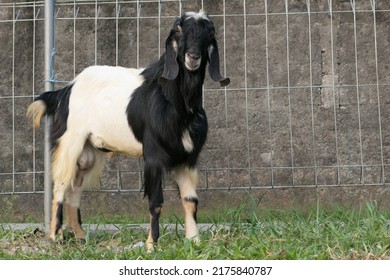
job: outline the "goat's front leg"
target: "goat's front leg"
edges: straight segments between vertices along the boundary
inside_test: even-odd
[[[149,234],[148,238],[146,242],[146,247],[148,251],[152,250],[154,245],[157,243],[159,236],[159,220],[163,204],[162,179],[162,169],[159,167],[149,165],[146,161],[145,166],[145,171],[144,175],[145,179],[145,192],[148,197],[149,201],[150,221],[150,227]]]
[[[179,188],[183,206],[185,214],[185,232],[186,238],[193,239],[198,242],[199,238],[197,224],[197,214],[198,198],[196,193],[197,179],[198,181],[197,171],[196,169],[182,166],[174,169],[174,175]]]

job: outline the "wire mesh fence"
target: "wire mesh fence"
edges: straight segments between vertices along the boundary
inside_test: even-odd
[[[72,80],[85,67],[97,64],[118,65],[128,67],[144,67],[156,60],[164,52],[165,40],[175,18],[186,11],[206,10],[216,25],[220,54],[222,73],[231,78],[231,85],[227,88],[221,88],[206,77],[203,102],[209,121],[209,137],[199,162],[199,189],[257,188],[384,185],[389,183],[390,126],[387,120],[389,116],[390,91],[390,1],[360,0],[341,1],[331,0],[221,0],[217,1],[165,0],[93,0],[57,1],[55,8],[55,47],[53,51],[53,80],[57,88]],[[25,116],[25,110],[34,97],[44,91],[44,31],[44,1],[16,1],[0,4],[0,128],[0,194],[43,193],[43,129],[33,131]],[[101,192],[138,191],[142,188],[142,160],[117,156],[106,160]],[[168,174],[165,184],[165,189],[176,189]]]

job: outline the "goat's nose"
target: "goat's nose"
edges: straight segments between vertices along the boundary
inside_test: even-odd
[[[194,53],[188,53],[189,57],[193,60],[198,60],[200,58],[200,54]]]

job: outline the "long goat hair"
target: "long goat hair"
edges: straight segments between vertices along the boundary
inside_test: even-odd
[[[188,12],[176,20],[166,40],[166,51],[157,62],[145,69],[135,69],[106,66],[92,66],[85,69],[67,86],[59,90],[42,93],[28,108],[27,115],[33,121],[34,127],[38,127],[43,116],[47,114],[54,114],[54,122],[51,130],[52,156],[53,197],[50,230],[50,238],[55,241],[56,235],[62,236],[63,205],[65,206],[66,224],[78,238],[84,238],[85,234],[81,227],[80,208],[80,201],[82,189],[99,186],[105,153],[110,152],[144,158],[144,174],[145,194],[148,198],[151,221],[151,226],[146,244],[148,250],[152,249],[159,237],[159,219],[163,203],[162,177],[165,170],[172,172],[179,188],[185,213],[185,237],[199,239],[196,218],[198,200],[196,192],[197,178],[196,166],[199,154],[206,140],[208,128],[206,115],[202,105],[202,90],[207,64],[212,80],[220,82],[220,86],[227,86],[230,82],[229,78],[223,78],[219,71],[219,57],[214,25],[209,17],[203,10],[198,13]]]

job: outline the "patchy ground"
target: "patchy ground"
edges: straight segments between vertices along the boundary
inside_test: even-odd
[[[338,259],[344,260],[367,259],[390,259],[390,213],[379,212],[375,204],[369,204],[364,208],[356,210],[337,209],[333,211],[317,210],[304,214],[296,212],[270,211],[261,217],[255,214],[244,216],[240,209],[227,213],[225,218],[231,221],[230,225],[214,223],[200,232],[200,242],[196,244],[184,238],[182,224],[161,225],[161,236],[158,244],[153,252],[147,253],[143,245],[148,233],[145,228],[132,226],[119,226],[116,231],[109,231],[99,228],[92,231],[85,225],[86,231],[86,239],[82,241],[75,239],[70,232],[65,232],[65,241],[51,242],[40,229],[33,228],[22,230],[15,230],[5,229],[0,226],[0,259],[167,259],[195,259],[206,260],[217,259],[221,260],[238,259]]]

